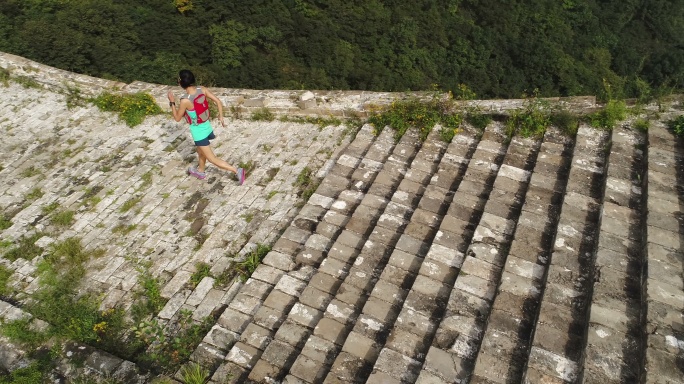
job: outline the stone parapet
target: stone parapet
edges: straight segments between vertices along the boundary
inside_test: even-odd
[[[223,101],[225,114],[252,114],[265,108],[277,117],[282,116],[314,116],[348,118],[353,117],[366,117],[373,112],[385,108],[395,101],[410,99],[429,100],[436,96],[434,92],[391,92],[320,90],[259,90],[232,88],[212,88],[212,92]],[[164,109],[167,105],[167,95],[169,91],[179,94],[181,90],[176,86],[171,86],[135,81],[128,84],[120,82],[96,78],[67,71],[44,65],[28,59],[6,53],[0,52],[0,67],[7,69],[14,75],[28,77],[47,87],[57,87],[58,89],[77,88],[85,95],[94,96],[106,90],[129,92],[133,93],[143,91],[151,93]],[[455,101],[454,108],[464,110],[475,109],[482,113],[506,115],[511,112],[525,107],[527,99],[487,100]],[[577,97],[558,97],[541,99],[553,106],[557,106],[576,113],[592,112],[600,107],[595,96],[579,96]],[[444,93],[438,97],[447,97]]]

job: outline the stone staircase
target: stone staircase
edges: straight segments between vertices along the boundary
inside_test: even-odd
[[[423,142],[411,130],[398,140],[390,127],[377,132],[367,124],[352,138],[343,135],[343,127],[318,128],[304,123],[232,121],[220,137],[214,151],[233,162],[250,159],[258,165],[243,188],[215,171],[205,184],[187,177],[183,170],[194,154],[182,127],[155,116],[133,130],[92,107],[66,109],[63,95],[44,89],[23,89],[7,106],[13,113],[0,116],[0,126],[11,144],[0,155],[0,209],[12,213],[12,226],[0,232],[2,239],[17,239],[34,231],[54,229],[42,207],[54,203],[75,212],[74,223],[40,245],[79,234],[86,248],[106,247],[106,256],[90,264],[86,288],[103,294],[102,308],[131,307],[139,279],[136,262],[149,262],[149,274],[161,280],[161,296],[168,300],[155,319],[171,329],[184,310],[197,322],[213,314],[217,320],[189,359],[210,371],[210,383],[684,383],[684,209],[684,142],[667,131],[664,122],[682,114],[681,101],[652,120],[647,134],[635,129],[633,117],[608,132],[582,125],[572,139],[552,127],[539,139],[505,138],[503,122],[495,121],[480,132],[465,124],[450,144],[440,140],[437,128]],[[272,249],[248,280],[217,287],[215,278],[259,244],[272,244]],[[20,292],[17,302],[37,288],[36,260],[0,261],[13,272],[11,281]],[[300,207],[292,184],[305,166],[323,179],[313,195]],[[316,108],[334,108],[341,117],[350,106],[373,104],[373,94],[338,94]],[[279,114],[314,112],[295,111],[291,93],[272,91]],[[135,83],[122,86],[130,90],[149,90],[161,101],[170,87]],[[211,264],[211,273],[194,286],[188,284],[199,261]],[[111,358],[107,369],[91,368],[109,377],[132,363]],[[59,87],[55,72],[35,72],[40,84]],[[236,89],[218,92],[228,106],[245,97]],[[15,318],[20,309],[0,301],[0,317]],[[19,59],[0,54],[0,64],[11,63],[31,75]],[[489,108],[503,114],[522,102],[508,101]],[[92,85],[93,92],[113,85],[99,80]],[[128,201],[137,201],[136,210],[121,211]],[[377,94],[377,103],[384,104],[394,96]],[[103,353],[95,351],[87,361],[102,361]],[[267,93],[254,91],[249,96],[264,101]],[[27,197],[38,187],[44,194],[34,200]],[[0,348],[2,356],[20,356],[24,355]],[[241,108],[269,106],[255,102]],[[136,382],[152,379],[135,374]],[[75,76],[81,86],[89,79]],[[116,234],[123,225],[131,231]]]
[[[500,123],[494,122],[482,134],[466,129],[447,145],[432,134],[422,143],[409,133],[395,144],[387,128],[374,138],[367,125],[346,148],[314,194],[219,320],[224,337],[207,336],[202,347],[218,351],[209,362],[199,348],[192,360],[213,367],[212,383],[272,382],[293,383],[569,383],[684,382],[682,367],[682,257],[679,232],[682,160],[681,143],[660,125],[653,126],[648,135],[635,131],[626,123],[607,133],[582,125],[573,141],[550,129],[541,140],[504,139]]]

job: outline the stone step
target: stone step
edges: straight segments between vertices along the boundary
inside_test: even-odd
[[[270,379],[278,379],[288,373],[289,367],[281,365],[270,356],[276,354],[289,361],[292,365],[291,370],[307,377],[321,375],[321,367],[300,371],[296,358],[311,348],[315,350],[325,344],[329,345],[344,339],[344,324],[339,324],[340,316],[352,317],[356,306],[360,305],[368,293],[363,289],[371,282],[373,274],[371,270],[356,270],[360,266],[373,266],[367,262],[381,260],[381,255],[385,253],[382,236],[389,232],[384,232],[375,240],[376,232],[373,228],[374,223],[378,222],[383,209],[388,205],[387,197],[411,176],[406,170],[407,164],[417,161],[421,158],[420,153],[416,156],[419,143],[415,134],[411,133],[404,136],[391,153],[386,150],[384,165],[373,178],[363,177],[375,182],[366,184],[360,192],[367,191],[345,225],[343,234],[332,245],[326,257],[314,277],[313,283],[306,287],[300,299],[301,308],[319,315],[309,324],[303,324],[307,329],[301,336],[296,344],[276,333],[274,343],[269,345],[262,359],[256,363],[248,378],[257,382]],[[296,314],[291,311],[286,321],[301,323]],[[288,350],[281,348],[283,342],[294,347]],[[329,282],[324,286],[318,286],[317,279]],[[426,151],[430,146],[425,144],[420,152]]]
[[[326,313],[326,323],[320,322],[321,335],[329,327],[340,328],[337,339],[332,341],[336,344],[334,356],[323,364],[318,376],[326,382],[358,382],[368,376],[379,347],[396,315],[397,304],[406,296],[406,285],[401,282],[406,277],[396,265],[425,254],[420,250],[423,238],[434,236],[438,214],[427,209],[428,205],[420,204],[426,197],[439,204],[431,204],[433,210],[441,210],[440,204],[449,190],[436,188],[429,180],[448,184],[460,167],[460,162],[454,162],[455,158],[449,155],[447,145],[439,140],[436,128],[428,137],[420,151],[408,166],[405,176],[394,193],[388,196],[390,200],[342,286],[361,291],[362,298],[351,303],[346,292],[340,296],[339,301],[349,305],[342,307],[350,309],[348,313],[337,314],[332,311],[332,302]],[[454,142],[469,143],[472,139],[459,135]],[[308,356],[301,356],[296,360],[302,364],[307,362]],[[315,377],[302,378],[307,382],[317,382]]]
[[[643,382],[650,383],[663,382],[684,383],[684,319],[684,220],[682,216],[684,201],[684,141],[674,136],[664,125],[661,120],[653,123],[648,130],[647,163],[646,177],[647,191],[646,206],[642,208],[646,213],[646,237],[643,245],[645,256],[645,272],[641,281],[644,295],[642,305],[646,310],[644,316],[645,328],[645,368]],[[680,113],[664,116],[663,121],[676,118]]]
[[[439,229],[428,237],[410,233],[423,247],[424,251],[416,255],[411,261],[396,268],[405,277],[397,284],[405,286],[406,293],[395,300],[396,309],[382,339],[372,373],[368,378],[368,382],[414,382],[418,376],[423,362],[434,341],[439,322],[447,309],[451,289],[464,262],[465,255],[471,240],[479,233],[484,233],[484,227],[477,226],[483,216],[489,218],[489,213],[483,213],[483,204],[496,193],[495,176],[509,165],[503,164],[507,147],[498,131],[498,125],[492,124],[487,129],[479,142],[471,142],[467,146],[455,141],[448,148],[445,157],[462,158],[460,171],[454,172],[440,164],[440,174],[452,174],[442,201],[444,208],[436,212],[432,224]],[[393,282],[396,278],[397,273],[386,269],[381,278]],[[420,204],[426,206],[435,204],[425,197]],[[440,178],[433,178],[431,186],[435,187]],[[501,224],[492,219],[491,224]]]
[[[335,198],[344,193],[349,183],[338,174],[345,168],[357,165],[376,140],[367,124],[357,134],[354,140],[343,150],[318,188],[283,233],[249,279],[244,284],[236,283],[232,288],[233,293],[227,302],[227,307],[220,316],[218,321],[206,336],[191,356],[191,361],[210,368],[212,373],[221,363],[236,342],[240,341],[241,334],[250,322],[256,322],[259,326],[276,325],[282,322],[282,313],[292,307],[290,302],[299,292],[300,280],[308,280],[313,270],[311,267],[295,268],[295,255],[310,242],[318,223]]]
[[[522,370],[526,362],[536,309],[540,300],[541,283],[553,245],[553,239],[558,221],[558,214],[571,161],[572,142],[554,130],[549,128],[538,148],[529,144],[532,159],[527,166],[520,168],[531,174],[530,182],[526,187],[520,182],[524,202],[520,208],[507,210],[520,215],[506,217],[516,223],[511,229],[512,242],[499,245],[483,245],[474,256],[480,258],[489,254],[495,254],[494,263],[502,269],[495,281],[497,288],[490,307],[483,306],[478,320],[483,325],[470,344],[476,350],[479,342],[479,352],[469,361],[475,360],[473,370],[461,372],[462,377],[470,376],[473,381],[498,383],[521,382]],[[462,315],[457,313],[453,316],[458,320]],[[443,372],[440,377],[446,378]]]
[[[594,257],[597,241],[606,169],[606,148],[609,138],[607,132],[597,131],[581,124],[576,136],[571,165],[549,264],[542,281],[541,302],[538,306],[527,365],[523,373],[523,380],[531,384],[547,380],[574,382],[581,377],[582,352],[584,347],[594,274]]]
[[[324,259],[321,269],[330,273],[312,270],[310,275],[296,279],[285,273],[278,283],[285,282],[295,287],[286,291],[291,296],[283,300],[280,290],[275,290],[266,298],[264,311],[273,306],[268,304],[270,299],[277,303],[286,303],[284,307],[272,308],[278,309],[277,320],[258,322],[257,315],[252,323],[244,323],[245,333],[257,330],[265,336],[262,343],[258,345],[249,334],[231,348],[225,361],[219,368],[211,379],[219,382],[229,375],[234,383],[243,380],[253,371],[255,376],[265,369],[271,372],[287,363],[283,356],[287,351],[287,345],[296,344],[294,340],[289,339],[284,343],[279,339],[296,334],[302,336],[312,328],[321,311],[300,302],[307,287],[307,281],[311,281],[309,292],[312,300],[316,300],[327,292],[336,286],[335,280],[342,271],[335,269],[344,267],[345,263],[334,258],[327,258],[329,251],[338,243],[352,249],[360,246],[361,235],[346,229],[330,230],[338,226],[330,222],[322,221],[316,227],[316,233],[301,243],[301,249],[292,249],[286,254],[279,255],[279,259],[288,259],[293,266],[295,260],[305,261],[309,264],[317,264],[317,259]],[[340,157],[341,161],[348,163],[348,178],[333,174],[326,176],[314,195],[338,195],[339,199],[329,198],[322,210],[318,210],[317,221],[334,211],[333,206],[351,215],[350,208],[355,214],[359,208],[353,209],[363,198],[363,192],[369,188],[387,156],[395,145],[389,130],[376,139],[363,157],[352,164],[349,158]],[[267,360],[262,360],[261,364],[257,363],[264,353]],[[315,259],[305,256],[317,254]],[[333,187],[337,188],[335,193],[330,193]],[[241,358],[249,355],[248,361]]]
[[[644,172],[644,135],[635,130],[618,127],[612,131],[611,150],[608,159],[606,189],[602,211],[598,245],[595,258],[595,274],[589,313],[587,337],[583,358],[582,381],[588,383],[602,382],[607,383],[640,382],[644,360],[642,312],[643,243],[644,225],[642,218],[642,176]]]

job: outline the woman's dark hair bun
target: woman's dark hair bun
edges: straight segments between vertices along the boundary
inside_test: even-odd
[[[179,84],[182,88],[186,88],[190,86],[195,85],[195,79],[194,75],[190,70],[184,69],[180,71],[179,72]]]

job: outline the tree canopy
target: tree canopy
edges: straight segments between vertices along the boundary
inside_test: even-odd
[[[684,2],[676,0],[526,0],[257,0],[250,2],[229,2],[218,0],[8,0],[0,1],[0,49],[56,67],[93,76],[124,81],[138,80],[174,85],[177,71],[182,68],[192,69],[204,85],[261,89],[346,89],[388,91],[428,90],[435,87],[456,92],[463,83],[480,98],[515,97],[536,92],[539,96],[602,95],[608,83],[615,97],[633,97],[659,89],[682,90],[684,83]]]

